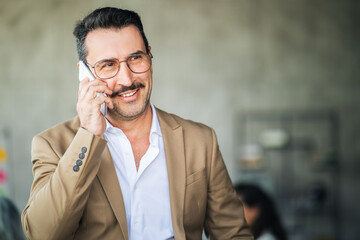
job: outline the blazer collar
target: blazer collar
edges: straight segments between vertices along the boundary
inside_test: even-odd
[[[118,221],[123,234],[123,238],[118,239],[128,239],[128,232],[126,215],[125,211],[124,202],[120,186],[117,176],[113,161],[108,147],[106,146],[100,160],[101,164],[97,175],[111,206]]]
[[[186,239],[183,223],[183,216],[185,196],[186,177],[185,160],[185,152],[183,134],[183,129],[173,116],[156,108],[163,137],[165,153],[169,185],[170,202],[172,222],[175,239]]]

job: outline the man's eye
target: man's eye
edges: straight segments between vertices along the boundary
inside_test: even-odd
[[[141,59],[142,56],[140,55],[136,55],[132,56],[128,59],[131,61],[133,61]]]
[[[99,71],[106,71],[111,70],[117,67],[117,66],[116,62],[112,61],[106,61],[101,63],[100,63],[95,66],[96,70]]]
[[[113,67],[115,65],[114,62],[109,62],[105,64],[104,63],[104,67]]]

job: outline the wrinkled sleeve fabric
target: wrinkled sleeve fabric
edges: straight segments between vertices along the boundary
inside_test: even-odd
[[[46,135],[39,135],[34,137],[32,143],[33,183],[31,189],[29,200],[22,214],[22,222],[24,231],[28,239],[71,239],[77,228],[89,195],[91,185],[97,174],[100,164],[99,158],[106,146],[106,140],[96,136],[84,129],[80,128],[70,144],[65,151],[61,149],[62,144]],[[82,162],[77,171],[73,169],[78,159]]]
[[[236,193],[233,188],[232,183],[220,152],[216,136],[214,130],[212,130],[212,151],[210,161],[208,161],[208,188],[207,211],[205,223],[205,232],[209,235],[210,239],[229,239],[250,240],[254,239],[244,218],[243,208],[240,200],[236,197]]]

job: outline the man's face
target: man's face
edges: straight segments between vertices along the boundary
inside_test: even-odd
[[[114,109],[108,109],[108,116],[115,120],[132,120],[142,115],[149,106],[149,102],[152,88],[152,67],[146,72],[139,74],[134,73],[127,67],[126,62],[122,62],[118,73],[112,78],[104,80],[107,84],[109,88],[114,93],[111,97],[114,105]],[[121,61],[126,60],[128,56],[140,51],[145,53],[147,52],[141,35],[139,31],[134,25],[132,25],[119,29],[112,28],[108,29],[101,28],[90,32],[86,38],[85,43],[88,53],[86,60],[92,66],[100,60],[111,59],[115,58]]]
[[[251,207],[246,204],[243,200],[243,198],[240,193],[240,195],[238,195],[238,197],[243,204],[244,212],[244,216],[249,226],[252,226],[258,218],[260,214],[260,210],[261,211],[259,206],[255,206]]]

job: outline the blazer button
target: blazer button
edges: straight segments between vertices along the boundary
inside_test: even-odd
[[[80,153],[79,156],[80,159],[84,159],[85,156],[84,153]]]
[[[77,166],[81,166],[83,162],[81,160],[77,160],[76,163]]]
[[[76,164],[73,168],[74,173],[75,172],[78,172],[79,170],[79,166],[77,165]]]
[[[87,148],[86,147],[82,147],[81,151],[82,153],[86,153],[87,152]]]

